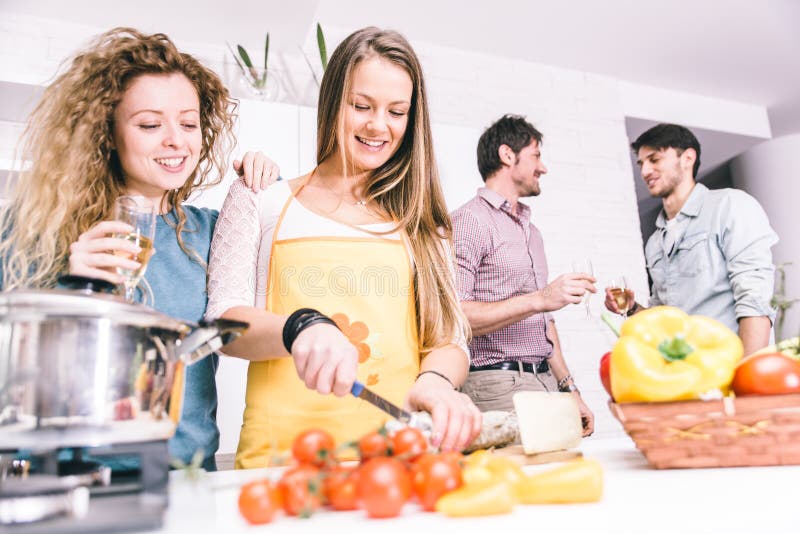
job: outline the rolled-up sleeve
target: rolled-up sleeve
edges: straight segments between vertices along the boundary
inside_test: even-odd
[[[737,319],[744,317],[767,316],[774,322],[775,310],[771,304],[774,288],[774,265],[772,259],[771,247],[778,241],[777,235],[770,225],[766,214],[758,202],[752,197],[741,191],[733,191],[725,211],[722,215],[725,222],[722,244],[727,263],[727,270],[735,301],[735,312]]]
[[[484,248],[488,238],[483,227],[469,210],[457,210],[452,214],[453,230],[453,248],[456,264],[456,280],[458,296],[461,301],[475,301],[474,289],[478,272],[485,253]]]

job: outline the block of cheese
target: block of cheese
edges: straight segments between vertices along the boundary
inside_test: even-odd
[[[513,401],[517,417],[521,442],[525,453],[532,454],[573,448],[579,446],[582,436],[582,425],[578,404],[570,393],[542,392],[525,391],[514,394]]]

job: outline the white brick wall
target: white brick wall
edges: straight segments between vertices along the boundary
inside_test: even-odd
[[[646,279],[633,182],[618,81],[607,77],[418,43],[414,43],[421,57],[429,90],[437,156],[450,208],[471,197],[481,183],[475,163],[475,144],[482,130],[501,115],[508,112],[526,115],[545,135],[543,153],[550,172],[543,178],[543,195],[531,200],[534,220],[543,233],[552,277],[569,270],[574,259],[590,257],[601,285],[610,278],[625,274],[640,297],[646,294]],[[39,84],[51,78],[61,60],[101,30],[57,21],[4,14],[0,27],[0,80]],[[572,306],[555,314],[566,358],[587,401],[597,416],[597,435],[607,436],[621,433],[621,427],[611,418],[597,373],[599,357],[611,347],[612,337],[599,319],[603,298],[599,295],[591,298],[594,320],[587,320],[582,307]],[[294,89],[285,96],[303,105],[315,102],[315,88],[301,54],[282,54],[276,62],[287,71],[285,85]],[[228,81],[236,79],[223,43],[177,43],[202,58]],[[221,405],[232,418],[220,417],[224,435],[221,452],[230,452],[235,444],[239,421],[235,420],[241,392],[225,409],[226,388],[241,388],[242,382],[230,378],[220,385]],[[301,106],[298,110],[300,139],[313,140],[313,114]],[[303,147],[298,160],[286,165],[304,172],[314,157]],[[260,146],[256,136],[240,143],[240,148],[258,148],[280,159],[268,146]],[[287,125],[264,123],[264,129],[282,128]]]

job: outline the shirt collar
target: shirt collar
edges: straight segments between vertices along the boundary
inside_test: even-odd
[[[679,215],[682,214],[689,217],[695,217],[699,214],[708,192],[708,188],[703,183],[696,183],[692,191],[679,212]],[[656,226],[663,229],[666,225],[666,214],[662,207],[656,221]]]
[[[486,187],[478,188],[478,195],[485,200],[495,209],[503,211],[511,215],[511,206],[507,199],[495,191]],[[519,206],[517,218],[526,219],[530,217],[530,207],[526,204],[518,201],[517,204]]]

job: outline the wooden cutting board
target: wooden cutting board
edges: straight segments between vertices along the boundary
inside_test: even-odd
[[[533,465],[567,461],[582,457],[582,452],[578,450],[563,450],[531,454],[525,454],[522,445],[514,445],[505,447],[494,449],[493,454],[506,456],[523,465]]]

